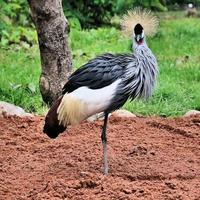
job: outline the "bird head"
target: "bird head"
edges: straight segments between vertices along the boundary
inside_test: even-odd
[[[140,45],[141,44],[144,42],[144,30],[141,24],[138,23],[134,28],[134,35],[133,33],[135,41],[135,42]]]
[[[63,125],[59,123],[57,111],[58,108],[62,99],[63,98],[58,98],[60,99],[56,100],[54,104],[52,105],[45,118],[45,122],[43,130],[43,132],[49,136],[49,137],[53,139],[55,138],[67,128],[63,126]]]
[[[138,44],[142,44],[144,41],[144,39],[146,37],[151,37],[155,35],[157,31],[159,23],[158,18],[153,14],[152,14],[150,10],[143,9],[139,7],[136,8],[128,11],[127,14],[123,15],[121,22],[122,32],[129,37],[133,35],[133,37],[136,43]],[[144,33],[145,31],[145,36],[144,38]]]

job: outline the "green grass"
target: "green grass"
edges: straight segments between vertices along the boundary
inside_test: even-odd
[[[35,48],[33,48],[28,51],[22,50],[15,51],[17,50],[1,50],[0,57],[1,62],[0,73],[0,100],[9,102],[22,107],[27,111],[39,113],[43,113],[45,106],[43,105],[41,96],[39,90],[38,82],[40,73],[40,62],[38,50]]]
[[[146,102],[140,101],[128,102],[124,107],[137,114],[148,115],[175,116],[184,114],[187,110],[194,109],[200,110],[200,56],[199,52],[200,36],[199,38],[200,23],[199,19],[190,19],[182,18],[180,19],[166,20],[162,21],[158,34],[153,38],[147,41],[150,47],[156,56],[159,64],[159,74],[157,88],[152,98]],[[29,112],[43,113],[46,108],[42,102],[38,86],[38,82],[40,74],[40,65],[39,52],[36,45],[29,49],[0,50],[0,58],[1,62],[0,71],[0,100],[7,101],[23,107]],[[72,30],[70,36],[70,43],[72,50],[74,67],[77,68],[92,58],[98,55],[106,52],[117,53],[125,53],[130,52],[131,41],[123,37],[119,31],[114,28],[101,28],[96,30],[95,29],[82,31],[76,30]]]

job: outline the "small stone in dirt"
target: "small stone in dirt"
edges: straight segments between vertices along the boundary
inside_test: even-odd
[[[33,115],[29,113],[26,113],[22,108],[6,102],[0,101],[0,117],[3,117],[7,115],[11,116],[26,117],[33,117]]]
[[[147,155],[147,148],[146,148],[142,146],[138,146],[134,147],[134,149],[128,154],[131,155],[139,156],[143,155]]]
[[[120,109],[122,110],[117,110],[111,114],[117,117],[135,117],[137,116],[129,111],[125,110]]]
[[[150,152],[151,155],[155,156],[155,152],[151,151],[153,152]]]
[[[95,181],[91,180],[82,180],[84,181],[80,181],[81,188],[94,188],[98,186],[98,185]]]
[[[187,161],[190,163],[194,163],[194,160],[190,159]]]
[[[165,185],[169,187],[169,188],[174,190],[175,188],[176,190],[176,185],[174,183],[170,182],[165,182]]]
[[[126,194],[131,194],[133,192],[129,189],[124,188],[122,191]]]
[[[189,117],[190,116],[199,114],[200,116],[200,111],[196,110],[191,110],[184,114],[185,117]]]
[[[137,189],[136,196],[139,197],[144,197],[145,195],[145,191],[143,189],[139,189],[138,191]]]
[[[192,119],[192,122],[195,124],[199,125],[200,123],[200,119]]]
[[[104,118],[104,114],[102,112],[97,114],[90,116],[92,117],[87,118],[87,121],[90,122],[96,121],[99,120],[103,120]]]
[[[81,188],[81,185],[79,180],[72,180],[67,182],[67,186],[68,188],[79,189]]]
[[[20,125],[18,125],[18,128],[27,128],[28,127],[28,123],[23,123]]]
[[[132,117],[136,117],[137,116],[129,111],[121,109],[122,110],[117,110],[111,114],[109,114],[109,117],[113,115],[113,116],[118,117],[126,117],[124,118],[129,117],[131,118]],[[102,112],[97,114],[96,114],[88,118],[87,121],[91,122],[99,120],[103,120],[104,118],[104,113]]]
[[[80,172],[80,175],[83,177],[88,177],[89,175],[89,173],[87,172]]]
[[[10,141],[12,142],[7,142],[4,144],[9,145],[16,145],[18,144],[14,141]]]
[[[144,190],[141,189],[137,192],[141,193],[144,193]]]

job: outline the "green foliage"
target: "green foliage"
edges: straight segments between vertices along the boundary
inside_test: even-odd
[[[33,30],[31,21],[29,16],[28,9],[28,4],[26,0],[1,0],[0,3],[0,47],[7,48],[23,48],[27,49],[28,48],[37,42],[37,38],[36,34]]]
[[[161,27],[157,35],[147,41],[150,47],[155,54],[158,60],[160,72],[158,79],[158,85],[154,95],[148,102],[139,101],[129,102],[124,107],[135,113],[145,115],[153,115],[172,116],[181,115],[191,109],[195,109],[200,110],[200,75],[199,50],[200,36],[199,38],[200,23],[198,19],[182,19],[180,20],[166,20],[161,22]],[[0,71],[0,100],[11,102],[23,107],[28,111],[40,113],[44,113],[44,108],[38,86],[38,81],[40,74],[40,62],[38,48],[35,44],[32,48],[25,50],[22,48],[17,51],[9,50],[1,50],[0,55],[1,62]],[[100,28],[82,31],[80,30],[72,29],[70,35],[70,43],[72,50],[74,67],[78,68],[92,58],[98,55],[106,52],[117,53],[126,53],[130,52],[131,41],[127,38],[124,38],[119,31],[114,28]]]
[[[9,102],[22,107],[31,112],[43,113],[45,108],[43,104],[38,85],[40,71],[40,60],[39,55],[38,48],[35,44],[35,46],[25,51],[24,49],[14,50],[8,49],[10,50],[5,50],[1,49],[0,56],[1,63],[0,70],[0,100]]]
[[[88,27],[95,26],[95,27],[99,26],[103,23],[108,23],[110,19],[110,17],[114,14],[113,3],[115,1],[111,0],[76,0],[78,1],[70,0],[63,0],[63,7],[65,15],[70,19],[71,18],[77,18],[80,22],[80,23],[83,28]]]
[[[196,5],[200,4],[200,0],[169,0],[171,1],[167,1],[168,6],[169,4],[173,4],[172,5],[176,3],[176,4],[183,5],[190,3],[194,3],[192,4]]]
[[[126,10],[131,9],[137,6],[143,6],[141,7],[151,8],[155,10],[164,11],[168,10],[161,4],[159,0],[144,0],[146,1],[138,0],[85,0],[76,0],[78,1],[70,0],[63,0],[63,4],[64,12],[67,17],[70,21],[71,18],[76,18],[80,21],[81,27],[85,28],[92,27],[98,27],[103,24],[110,24],[111,17],[116,14],[123,14]]]
[[[162,3],[162,1],[158,0],[118,0],[116,6],[116,10],[118,14],[122,14],[124,12],[129,9],[133,9],[133,8],[138,6],[148,8],[155,10],[162,11],[166,11],[167,9]]]
[[[70,34],[70,45],[71,43],[72,52],[74,60],[74,66],[78,67],[86,62],[90,59],[96,57],[96,56],[105,52],[117,53],[124,52],[124,51],[128,52],[130,48],[130,40],[123,37],[122,35],[120,36],[118,31],[114,28],[100,28],[98,29],[92,29],[83,31],[79,31],[75,29],[72,30]]]
[[[26,0],[1,0],[0,3],[0,14],[1,12],[0,19],[0,23],[20,25],[25,26],[29,26],[30,22],[30,19],[28,13],[28,4]]]
[[[1,33],[1,37],[0,46],[4,48],[12,48],[16,49],[23,48],[27,49],[34,44],[38,43],[37,42],[37,36],[36,31],[35,31],[31,28],[27,28],[20,26],[8,26],[7,28],[2,30]]]

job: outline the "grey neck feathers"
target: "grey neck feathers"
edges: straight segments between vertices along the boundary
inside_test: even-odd
[[[156,78],[158,71],[157,62],[155,57],[152,52],[148,47],[145,41],[143,42],[145,43],[138,45],[139,44],[134,44],[134,53],[133,53],[136,58],[136,63],[129,64],[131,65],[127,67],[126,76],[126,82],[125,91],[129,93],[130,98],[134,99],[137,98],[144,98],[146,99],[152,95],[156,82]]]

